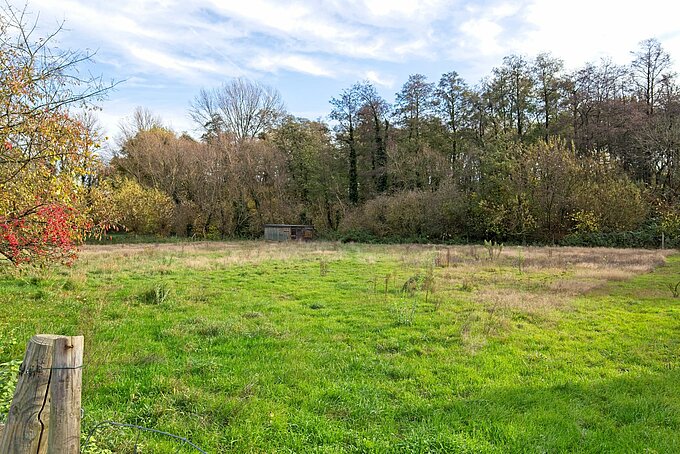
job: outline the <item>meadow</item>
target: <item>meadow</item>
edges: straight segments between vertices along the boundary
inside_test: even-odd
[[[9,385],[29,338],[36,332],[86,336],[83,381],[84,432],[105,420],[141,425],[177,434],[214,453],[293,452],[343,453],[510,452],[680,452],[680,301],[675,284],[680,280],[680,256],[669,251],[485,246],[365,245],[326,242],[275,244],[255,241],[85,246],[72,268],[18,271],[6,268],[0,274],[0,410],[6,411]],[[124,429],[97,431],[89,452],[133,452],[137,434]],[[174,452],[177,446],[157,437],[141,435],[139,452]]]

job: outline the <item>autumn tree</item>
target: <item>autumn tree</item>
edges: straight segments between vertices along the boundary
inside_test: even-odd
[[[92,224],[84,205],[82,178],[92,172],[95,160],[93,134],[73,110],[91,108],[90,102],[102,96],[112,86],[103,84],[100,79],[81,75],[78,65],[90,59],[91,55],[85,52],[58,49],[54,43],[62,27],[45,36],[36,36],[37,22],[31,19],[26,9],[17,9],[8,4],[0,11],[0,255],[15,264],[30,263],[70,262],[75,256],[76,248]]]

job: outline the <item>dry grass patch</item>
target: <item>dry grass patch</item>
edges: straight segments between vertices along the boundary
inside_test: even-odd
[[[572,248],[550,247],[546,248],[532,247],[512,247],[503,251],[501,258],[507,260],[516,260],[519,256],[523,257],[524,267],[528,269],[560,268],[577,267],[597,269],[605,267],[629,269],[635,272],[649,271],[665,262],[666,257],[674,252],[667,251],[636,249],[584,248]]]
[[[586,279],[581,279],[570,278],[566,279],[559,279],[550,283],[546,289],[554,294],[561,294],[561,295],[574,297],[585,294],[599,287],[603,284],[602,282]]]
[[[565,307],[570,299],[565,295],[552,292],[543,292],[539,293],[513,289],[485,289],[477,293],[475,300],[488,307],[498,310],[508,310],[517,311],[530,314],[542,314],[554,309],[561,309]]]
[[[241,241],[237,242],[201,242],[119,245],[85,245],[81,251],[81,260],[86,263],[94,263],[111,264],[123,261],[134,264],[143,264],[144,268],[149,268],[149,262],[160,261],[165,272],[171,266],[191,268],[198,271],[221,269],[231,266],[262,263],[268,261],[283,261],[295,259],[315,259],[321,256],[326,257],[339,255],[338,246],[334,243],[269,243],[261,241]]]

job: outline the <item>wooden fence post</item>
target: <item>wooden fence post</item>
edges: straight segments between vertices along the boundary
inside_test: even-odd
[[[19,377],[5,427],[0,433],[0,454],[74,454],[79,452],[80,442],[80,416],[83,340],[82,336],[71,337],[41,334],[33,336],[29,342],[19,373]]]
[[[48,391],[52,361],[53,357],[52,352],[54,341],[57,337],[52,335],[37,335],[32,337],[28,344],[20,371],[19,377],[5,427],[0,440],[0,453],[15,454],[33,453],[40,454],[46,453],[49,418],[49,396]]]
[[[51,421],[48,440],[48,454],[78,454],[80,450],[81,410],[82,365],[83,351],[83,336],[74,336],[72,337],[61,337],[55,340],[53,349],[52,376],[50,384],[50,417]]]

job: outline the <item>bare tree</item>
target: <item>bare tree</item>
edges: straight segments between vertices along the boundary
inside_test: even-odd
[[[117,139],[118,145],[122,149],[126,142],[133,138],[140,132],[149,131],[155,128],[164,128],[163,122],[160,116],[157,115],[147,108],[139,106],[135,108],[132,116],[126,117],[119,122],[120,135]]]
[[[641,95],[647,106],[647,115],[653,115],[656,99],[656,88],[663,76],[665,71],[669,70],[671,66],[671,61],[670,56],[662,47],[658,40],[652,38],[643,41],[639,43],[639,50],[636,52],[632,52],[634,59],[631,65],[634,80],[640,91]]]
[[[215,89],[202,89],[191,104],[190,115],[205,131],[204,139],[222,133],[230,133],[236,141],[255,138],[260,134],[268,132],[285,115],[285,107],[277,90],[269,86],[243,78],[236,78]]]

